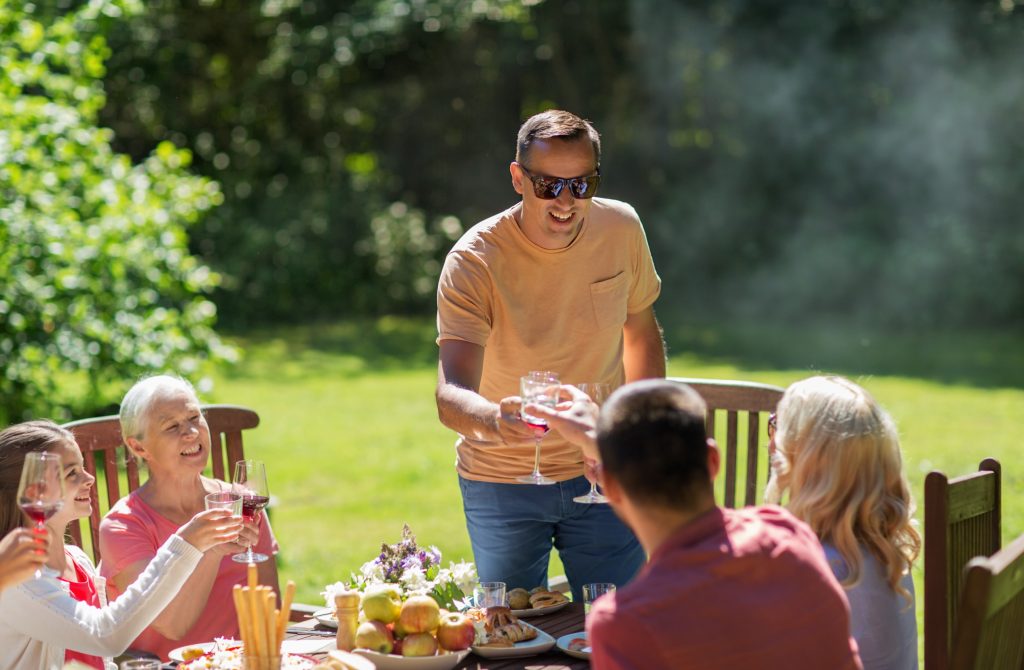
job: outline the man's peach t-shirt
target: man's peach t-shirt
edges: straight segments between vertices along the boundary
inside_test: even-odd
[[[480,394],[492,402],[519,394],[519,377],[534,369],[559,372],[562,383],[607,382],[614,388],[623,383],[623,326],[627,316],[648,308],[658,297],[661,286],[640,220],[631,205],[615,200],[595,198],[576,238],[568,247],[549,251],[529,241],[514,219],[520,204],[474,226],[457,242],[447,256],[438,284],[438,340],[457,339],[485,347]],[[457,443],[457,470],[462,477],[475,480],[510,483],[533,468],[533,450],[461,437]],[[582,452],[551,432],[543,437],[541,473],[560,481],[582,475]]]
[[[113,584],[110,578],[132,563],[153,558],[160,547],[181,526],[167,519],[143,501],[137,493],[133,493],[117,502],[101,522],[100,533],[101,563],[99,567],[101,575],[107,579],[109,597],[112,602],[119,594],[113,592]],[[239,627],[232,594],[234,584],[246,585],[247,565],[233,561],[229,555],[222,559],[217,576],[199,618],[181,640],[171,640],[161,635],[150,626],[146,628],[131,645],[131,649],[147,651],[159,655],[162,660],[167,661],[169,652],[181,646],[212,641],[216,637],[239,638]],[[279,548],[265,513],[263,511],[259,539],[253,551],[269,555],[276,554]]]

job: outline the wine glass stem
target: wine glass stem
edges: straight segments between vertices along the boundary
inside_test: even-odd
[[[533,474],[535,478],[540,478],[540,468],[539,470],[540,462],[540,445],[541,441],[539,437],[535,437],[535,461],[533,470]]]
[[[591,482],[591,486],[589,495],[592,497],[596,497],[598,495],[596,482]]]

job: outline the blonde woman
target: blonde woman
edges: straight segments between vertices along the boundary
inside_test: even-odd
[[[865,670],[910,670],[918,668],[914,586],[910,568],[920,551],[921,539],[911,522],[914,507],[903,468],[901,451],[894,422],[865,389],[842,377],[818,376],[791,384],[780,401],[770,447],[772,454],[772,474],[766,495],[767,502],[779,503],[788,492],[788,509],[816,531],[834,573],[844,587],[851,606],[851,631],[857,642]]]

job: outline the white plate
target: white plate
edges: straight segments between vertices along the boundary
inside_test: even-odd
[[[365,657],[352,653],[338,650],[334,650],[328,653],[330,657],[335,658],[354,670],[375,670],[376,667],[374,663]]]
[[[587,639],[587,635],[584,631],[565,635],[557,639],[556,644],[559,649],[568,655],[579,658],[586,659],[590,659],[590,646],[584,647],[583,650],[575,650],[569,648],[570,642],[578,638]]]
[[[331,639],[319,639],[315,640],[285,640],[282,644],[282,652],[293,654],[307,655],[326,651],[335,648],[335,641]],[[181,646],[169,652],[168,656],[173,661],[184,662],[183,654],[185,650],[199,648],[205,653],[214,650],[216,646],[216,642],[209,642]],[[224,648],[240,646],[242,641],[226,640]]]
[[[338,628],[338,622],[332,608],[323,608],[325,609],[316,610],[312,616],[321,624],[328,627],[336,629]]]
[[[536,655],[548,650],[554,646],[555,640],[552,636],[526,622],[520,622],[535,629],[539,633],[537,637],[531,640],[515,643],[513,647],[496,647],[476,646],[472,647],[472,651],[479,656],[487,658],[505,658]]]
[[[215,648],[216,643],[212,642],[208,642],[206,643],[202,643],[186,645],[177,648],[170,651],[168,655],[171,661],[175,661],[180,663],[184,661],[183,653],[189,649],[202,649],[204,654]],[[237,645],[241,645],[241,641],[237,641]]]
[[[382,654],[366,649],[355,649],[352,653],[357,654],[372,661],[378,670],[450,670],[462,661],[468,654],[469,650],[454,652],[447,652],[441,655],[417,657],[406,657],[390,654]]]
[[[511,613],[518,618],[527,617],[526,618],[540,616],[556,612],[564,608],[572,602],[566,599],[566,601],[546,607],[516,610],[511,610]]]

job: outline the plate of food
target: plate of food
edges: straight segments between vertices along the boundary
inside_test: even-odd
[[[383,654],[367,649],[356,648],[352,653],[364,657],[373,663],[377,670],[450,670],[460,663],[468,654],[469,650],[450,652],[443,651],[433,656],[404,656],[392,654]]]
[[[549,614],[561,610],[571,602],[566,595],[555,591],[549,591],[540,586],[531,591],[521,588],[512,589],[507,595],[507,601],[513,615],[517,617],[529,617]]]
[[[244,670],[244,659],[241,647],[222,649],[215,647],[209,651],[179,665],[179,670]],[[300,654],[288,653],[282,653],[281,659],[280,670],[311,670],[318,663],[314,658]]]
[[[316,619],[321,624],[327,627],[336,629],[339,627],[334,608],[324,608],[313,612],[312,617]]]
[[[553,637],[525,621],[519,621],[508,607],[491,607],[484,610],[470,610],[471,619],[483,617],[482,634],[472,648],[474,653],[485,658],[504,658],[537,655],[552,648],[556,642]]]
[[[187,663],[218,651],[227,651],[240,653],[243,644],[239,641],[232,639],[218,639],[212,642],[202,643],[183,646],[170,651],[168,655],[171,660],[180,663]],[[282,654],[301,656],[320,652],[334,648],[334,640],[284,640],[281,648]],[[194,667],[205,668],[210,666],[200,664]]]
[[[560,650],[569,655],[578,658],[589,659],[591,652],[590,644],[588,640],[586,632],[570,633],[560,637],[556,641],[556,645]]]

